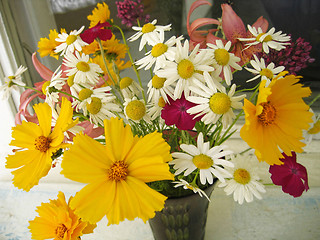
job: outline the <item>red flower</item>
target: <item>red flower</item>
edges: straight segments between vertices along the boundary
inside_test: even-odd
[[[187,112],[188,109],[196,105],[196,104],[190,102],[185,99],[184,95],[183,93],[180,99],[172,100],[168,95],[169,102],[164,107],[161,112],[161,117],[165,120],[165,124],[169,126],[175,124],[178,129],[183,130],[192,130],[194,127],[196,122],[200,120],[201,116],[194,119],[192,119],[196,116],[194,114],[192,115],[188,113]]]
[[[283,153],[284,159],[279,159],[285,163],[282,165],[271,165],[268,172],[272,173],[271,178],[274,184],[282,186],[282,191],[289,194],[294,197],[298,197],[302,195],[303,191],[309,189],[307,172],[306,168],[302,165],[296,162],[296,153],[292,151],[292,157],[288,156]]]
[[[100,23],[100,22],[93,27],[86,30],[82,33],[80,35],[81,39],[85,42],[89,44],[93,42],[96,38],[98,38],[104,41],[111,39],[112,35],[112,31],[109,29],[104,28],[112,26],[108,22]]]

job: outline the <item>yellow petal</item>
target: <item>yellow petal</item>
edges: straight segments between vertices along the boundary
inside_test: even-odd
[[[23,151],[18,151],[13,155],[8,155],[7,157],[6,168],[18,168],[24,165],[28,164],[33,161],[37,160],[39,157],[39,151],[37,150],[27,150]]]
[[[57,224],[53,224],[40,217],[36,217],[34,220],[30,221],[29,222],[29,228],[32,235],[32,239],[51,239],[55,237],[56,236],[55,231],[57,227]]]
[[[64,97],[63,96],[62,101],[61,108],[59,116],[57,120],[54,128],[60,130],[64,132],[65,131],[70,128],[74,124],[72,120],[73,114],[73,110],[71,106],[71,102],[69,101]]]
[[[12,146],[20,147],[22,148],[35,149],[35,139],[38,137],[43,135],[42,129],[36,124],[32,122],[27,122],[23,121],[21,125],[18,125],[12,128],[12,137],[13,139],[10,144]]]
[[[47,103],[38,103],[40,104],[35,104],[33,108],[34,108],[36,114],[39,122],[39,126],[40,126],[43,132],[43,135],[47,137],[51,131],[52,112],[51,108],[50,107]]]

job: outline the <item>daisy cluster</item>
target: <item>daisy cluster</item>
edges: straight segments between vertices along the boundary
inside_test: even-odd
[[[137,216],[145,221],[154,216],[154,212],[162,209],[166,197],[180,197],[182,192],[195,193],[210,200],[203,190],[218,181],[218,186],[223,188],[227,195],[233,194],[234,200],[241,204],[262,198],[265,188],[258,175],[259,160],[269,163],[272,183],[283,186],[283,191],[297,197],[309,188],[306,170],[296,162],[296,152],[302,152],[305,145],[301,140],[304,134],[317,134],[319,130],[319,118],[313,119],[310,107],[301,99],[310,95],[310,89],[298,84],[300,77],[283,72],[285,67],[261,58],[273,51],[285,50],[290,44],[290,36],[272,28],[268,30],[268,23],[262,17],[246,28],[229,4],[222,4],[222,23],[214,19],[205,19],[189,25],[191,12],[206,1],[194,1],[188,16],[188,36],[170,36],[171,25],[158,25],[156,20],[132,27],[134,34],[126,40],[120,27],[114,24],[107,4],[98,4],[89,17],[90,27],[68,32],[51,30],[48,38],[39,39],[39,51],[41,57],[49,55],[61,60],[61,65],[53,72],[40,63],[35,52],[32,58],[35,67],[44,80],[22,93],[11,144],[19,149],[7,157],[6,168],[14,169],[14,185],[28,191],[57,164],[61,162],[62,174],[67,178],[87,184],[63,209],[69,211],[75,223],[73,228],[77,228],[78,216],[91,231],[94,224],[106,216],[110,224],[117,224],[125,219],[134,220]],[[231,151],[226,140],[237,131],[234,127],[238,119],[244,115],[245,122],[240,131],[241,138],[254,150],[254,154],[246,155]],[[254,91],[248,100],[243,92],[250,90],[238,85],[235,73],[244,70],[254,74],[247,82],[256,81]],[[27,68],[21,67],[13,76],[6,78],[6,83],[0,90],[4,90],[6,97],[12,88],[24,85],[20,77]],[[135,9],[136,22],[142,18],[141,2],[134,4],[129,0],[123,4],[117,3],[122,17],[125,12]],[[130,43],[134,41],[139,41],[139,51],[145,50],[145,56],[138,60],[130,52]],[[196,30],[205,22],[224,26],[205,32]],[[34,106],[35,114],[31,114],[26,107],[37,96],[45,102]],[[57,237],[63,237],[68,228],[56,225]],[[38,223],[37,217],[30,226],[36,239],[38,233],[35,229]],[[142,80],[139,73],[141,69],[150,72],[150,76]],[[114,31],[119,31],[123,37],[122,41],[116,38]],[[132,68],[135,75],[122,70]],[[59,193],[58,198],[62,200],[63,194]],[[147,82],[145,90],[142,81]],[[223,38],[219,37],[223,28]]]

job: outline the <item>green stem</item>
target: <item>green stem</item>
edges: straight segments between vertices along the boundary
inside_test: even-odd
[[[43,92],[36,89],[32,87],[26,86],[28,85],[23,86],[15,83],[15,85],[19,86],[20,87],[27,88],[25,89],[30,89],[36,92],[44,94],[43,93]]]
[[[98,38],[96,39],[99,45],[102,58],[107,71],[114,85],[116,85],[116,84],[113,78],[109,69],[106,61],[105,56],[104,50],[100,39]]]
[[[312,104],[320,98],[320,94],[319,94],[308,104],[309,106],[310,108]]]

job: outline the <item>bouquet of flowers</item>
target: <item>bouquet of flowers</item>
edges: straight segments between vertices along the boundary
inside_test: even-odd
[[[63,176],[86,185],[67,202],[62,191],[58,195],[58,199],[43,204],[36,209],[40,216],[29,222],[33,239],[77,239],[84,234],[93,232],[96,223],[106,216],[109,224],[117,224],[125,219],[132,220],[137,217],[147,221],[163,208],[167,197],[179,197],[194,193],[209,199],[204,190],[218,179],[218,186],[223,187],[227,195],[233,194],[234,200],[240,203],[261,199],[265,189],[257,173],[257,162],[264,161],[270,165],[271,178],[274,184],[281,185],[284,192],[296,197],[309,189],[306,169],[296,161],[296,152],[302,152],[305,145],[302,141],[305,131],[310,134],[319,132],[319,119],[313,119],[313,113],[303,99],[311,94],[310,89],[299,83],[300,77],[295,75],[293,65],[303,67],[314,60],[309,57],[310,45],[300,39],[297,45],[305,44],[309,47],[290,51],[282,65],[274,62],[272,57],[296,46],[289,36],[274,28],[268,29],[268,22],[262,17],[246,28],[242,21],[228,4],[222,4],[222,19],[201,18],[190,23],[190,14],[201,5],[208,5],[208,1],[198,0],[191,5],[187,21],[188,36],[167,36],[172,26],[157,26],[157,20],[149,21],[150,16],[144,14],[141,0],[116,2],[122,23],[132,27],[137,32],[127,40],[120,26],[114,25],[107,3],[99,3],[88,17],[91,27],[70,32],[51,30],[48,38],[41,38],[38,44],[40,57],[51,56],[62,62],[54,72],[41,64],[35,52],[32,57],[35,68],[44,80],[31,87],[24,85],[21,75],[28,69],[21,66],[13,76],[8,77],[5,85],[1,87],[7,97],[11,90],[20,86],[27,88],[22,94],[10,145],[17,148],[6,158],[6,167],[13,170],[13,185],[27,192],[49,173],[51,168],[61,165]],[[255,152],[251,156],[232,152],[226,142],[236,130],[235,123],[244,115],[245,122],[240,131],[240,136]],[[246,69],[254,75],[249,81],[256,81],[256,86],[250,90],[236,84],[235,73]],[[131,41],[140,41],[139,51],[146,50],[145,56],[135,61],[130,52]],[[141,79],[140,73],[142,69],[150,72],[149,79]],[[29,104],[36,98],[42,101],[33,106],[34,113],[28,109]],[[124,69],[133,69],[134,74],[124,75]],[[284,62],[291,59],[290,69],[286,69]],[[115,32],[120,33],[123,40],[117,39]],[[203,25],[215,27],[202,30]],[[289,58],[297,53],[300,58]],[[148,82],[145,90],[142,81]],[[249,99],[244,93],[250,93]]]

